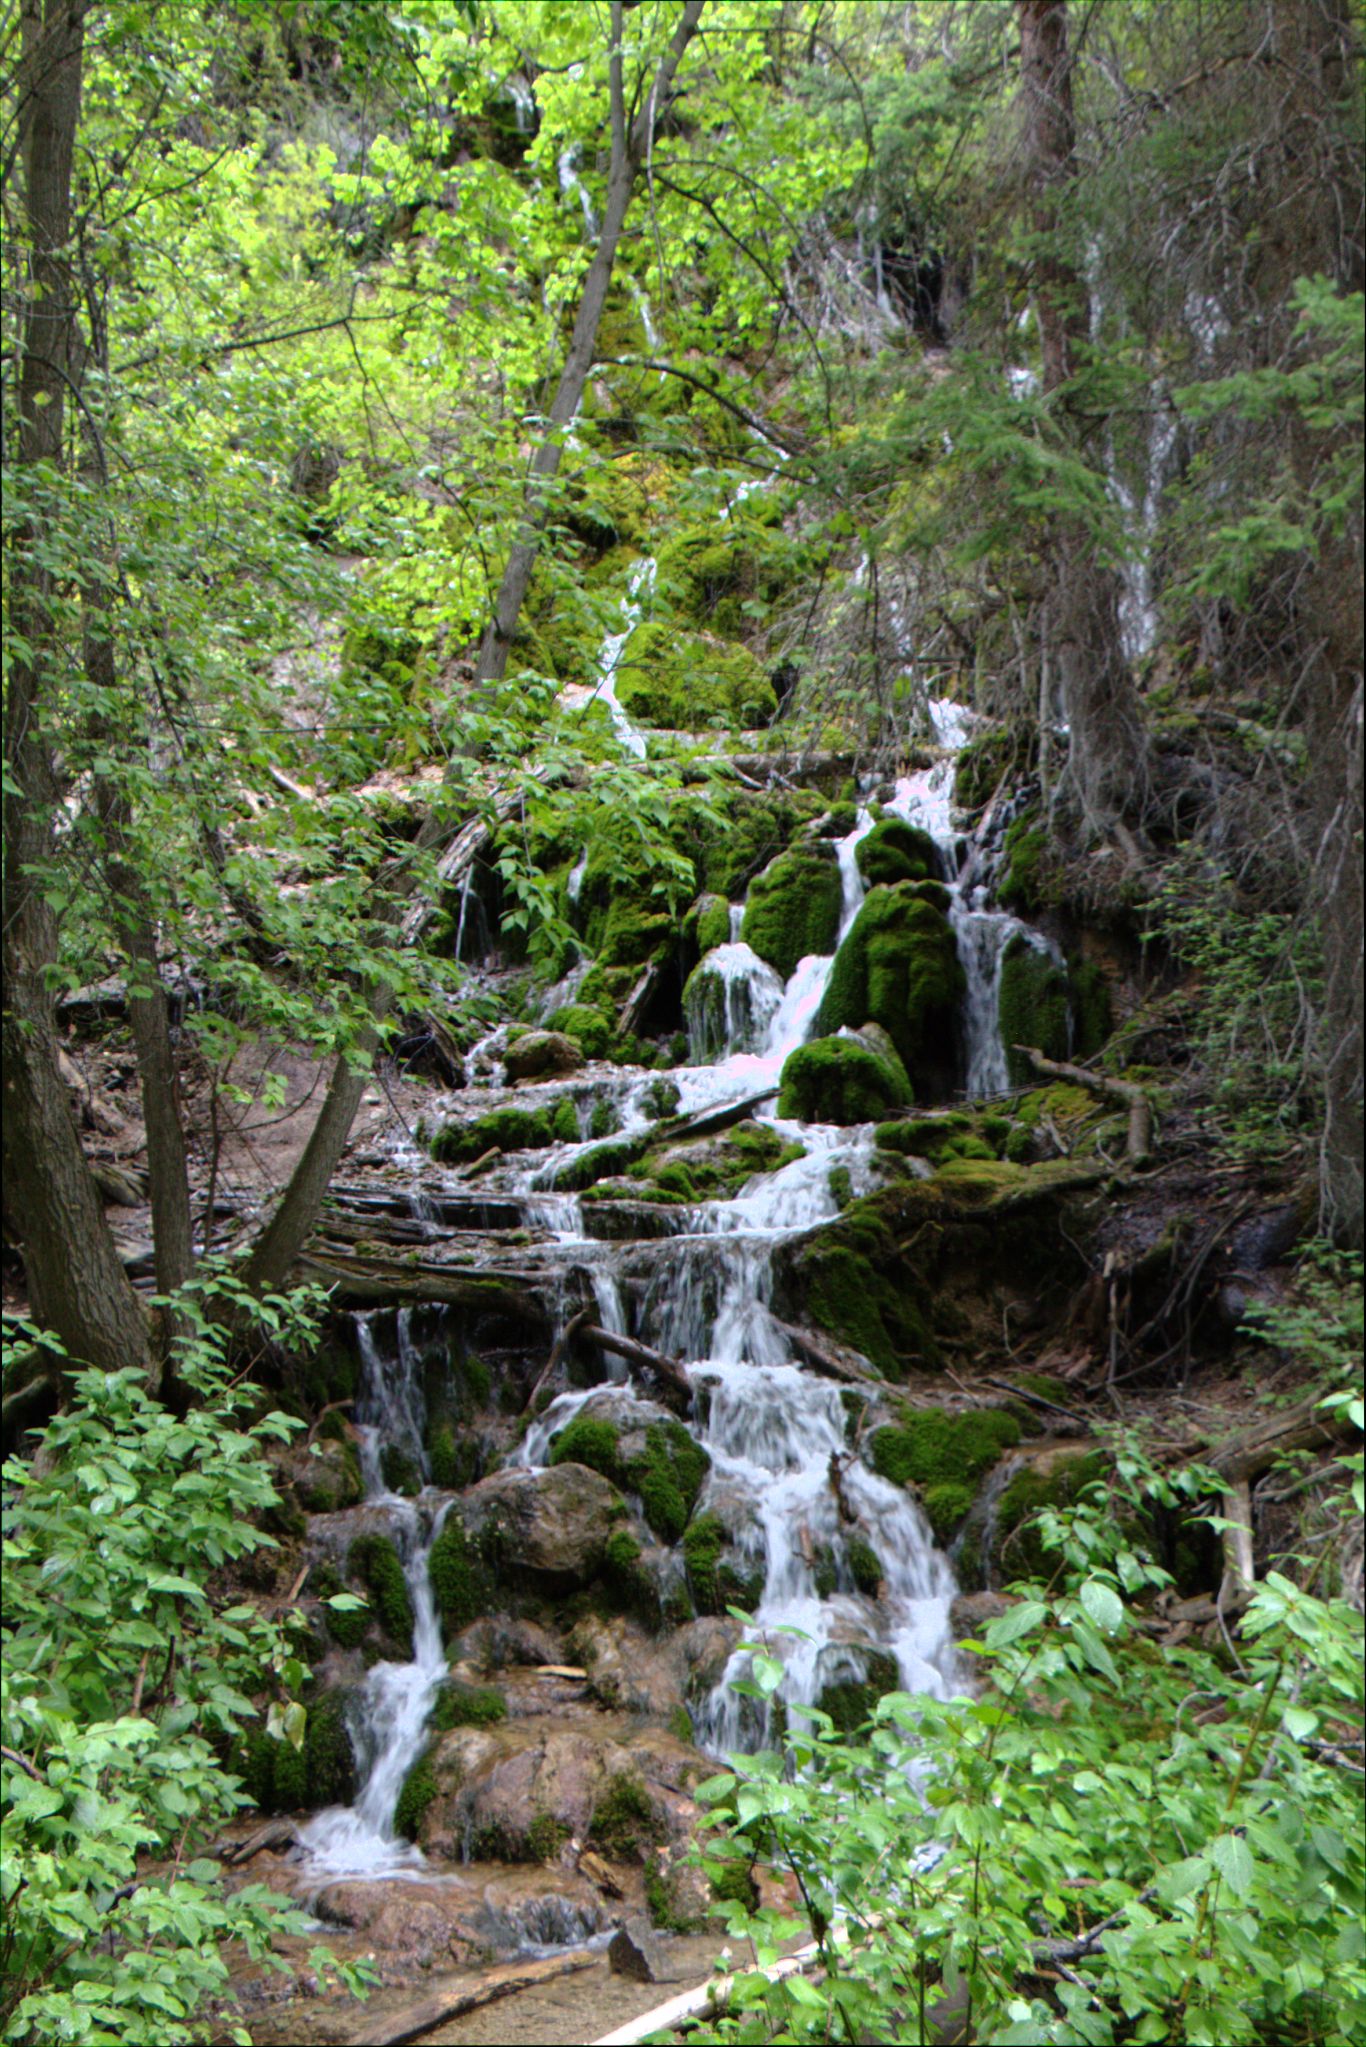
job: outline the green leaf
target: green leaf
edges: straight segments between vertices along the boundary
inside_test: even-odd
[[[1121,1626],[1123,1619],[1123,1604],[1118,1594],[1112,1587],[1100,1580],[1089,1579],[1080,1586],[1079,1597],[1084,1608],[1091,1620],[1106,1633],[1113,1633]]]
[[[988,1650],[998,1650],[1011,1644],[1037,1629],[1047,1617],[1048,1609],[1041,1601],[1025,1599],[1012,1606],[1009,1611],[990,1622],[985,1632],[985,1641]]]
[[[1209,1853],[1214,1864],[1236,1897],[1246,1896],[1252,1886],[1254,1871],[1252,1858],[1245,1839],[1240,1834],[1226,1833],[1215,1838],[1210,1847]]]

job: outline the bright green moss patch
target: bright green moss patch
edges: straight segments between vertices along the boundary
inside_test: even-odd
[[[1042,876],[1048,849],[1048,833],[1037,820],[1037,813],[1031,810],[1024,813],[1009,826],[1005,835],[1002,868],[997,888],[997,897],[1002,906],[1026,917],[1040,909],[1043,903]]]
[[[925,1489],[944,1484],[968,1485],[991,1468],[1006,1450],[1019,1444],[1021,1432],[1017,1419],[1001,1410],[990,1409],[951,1414],[942,1409],[926,1409],[908,1414],[903,1422],[878,1428],[869,1440],[869,1456],[875,1470],[893,1483]]]
[[[779,1117],[842,1125],[874,1121],[911,1100],[911,1087],[899,1058],[883,1054],[856,1036],[842,1035],[817,1038],[794,1049],[783,1065],[778,1106]]]
[[[471,1123],[447,1122],[431,1138],[431,1155],[442,1163],[457,1163],[477,1159],[492,1150],[508,1152],[546,1147],[554,1141],[551,1115],[545,1109],[529,1110],[508,1107],[495,1110]]]
[[[765,1576],[761,1565],[756,1572],[745,1574],[737,1569],[729,1554],[731,1540],[718,1516],[705,1512],[690,1522],[683,1536],[683,1552],[690,1590],[697,1614],[723,1614],[733,1605],[752,1611],[762,1597]]]
[[[615,1030],[612,1019],[601,1009],[582,1003],[571,1003],[555,1010],[547,1020],[547,1028],[567,1036],[576,1044],[587,1059],[594,1060],[606,1057],[612,1044]]]
[[[477,1480],[481,1461],[478,1443],[449,1418],[443,1418],[434,1424],[430,1432],[429,1451],[432,1485],[441,1490],[462,1490]]]
[[[1056,1460],[1046,1472],[1029,1465],[1019,1471],[1004,1488],[997,1503],[990,1562],[994,1572],[1007,1582],[1019,1578],[1049,1577],[1057,1559],[1045,1549],[1033,1519],[1045,1508],[1060,1508],[1072,1504],[1085,1486],[1103,1479],[1108,1465],[1102,1452],[1092,1452]]]
[[[394,1823],[396,1834],[414,1842],[418,1837],[422,1821],[428,1808],[437,1796],[438,1786],[428,1755],[424,1754],[408,1773],[400,1790],[395,1810]]]
[[[624,646],[614,679],[617,699],[633,722],[670,729],[701,730],[716,726],[751,727],[768,723],[777,711],[777,699],[762,666],[746,648],[699,633],[680,632],[674,626],[657,619],[637,625]]]
[[[1002,958],[999,992],[999,1024],[1011,1081],[1017,1085],[1027,1081],[1031,1071],[1028,1060],[1015,1046],[1029,1046],[1054,1059],[1065,1058],[1069,1048],[1069,996],[1067,976],[1063,967],[1046,951],[1019,933],[1009,939]]]
[[[507,1704],[504,1694],[495,1687],[473,1686],[449,1679],[438,1691],[430,1723],[435,1730],[443,1732],[459,1726],[484,1726],[500,1722],[507,1717]]]
[[[786,981],[801,958],[809,954],[827,955],[835,950],[842,908],[842,885],[835,848],[828,841],[799,844],[770,863],[749,887],[741,931],[742,939]]]
[[[918,1086],[923,1074],[934,1092],[946,1092],[956,1072],[958,1013],[965,982],[954,936],[945,913],[919,894],[915,883],[872,888],[839,951],[815,1024],[821,1036],[874,1021],[887,1031],[912,1083]]]
[[[448,1637],[460,1631],[489,1610],[490,1589],[480,1562],[472,1551],[463,1525],[452,1515],[433,1544],[428,1561],[428,1570],[436,1604]]]
[[[970,1511],[975,1495],[972,1486],[953,1482],[945,1482],[925,1487],[921,1495],[921,1505],[938,1545],[945,1545]]]
[[[660,1838],[662,1830],[643,1782],[637,1777],[623,1773],[611,1777],[595,1803],[589,1827],[589,1839],[605,1854],[619,1860],[635,1859],[641,1856],[644,1848]]]
[[[639,1493],[647,1524],[665,1542],[674,1543],[681,1537],[711,1461],[680,1422],[652,1423],[646,1428],[644,1450],[623,1454],[618,1428],[609,1421],[579,1415],[555,1438],[550,1463],[574,1462],[588,1465],[622,1488]]]
[[[692,916],[692,928],[698,952],[703,954],[730,941],[730,906],[725,897],[714,893],[706,893],[699,898]]]
[[[855,1536],[846,1543],[846,1559],[858,1593],[874,1597],[885,1574],[876,1552],[864,1538]]]
[[[856,846],[855,855],[860,872],[868,886],[938,878],[938,862],[935,844],[929,833],[896,817],[882,819]]]
[[[348,1571],[364,1584],[372,1607],[386,1635],[411,1657],[413,1636],[413,1610],[402,1563],[394,1543],[384,1535],[373,1533],[356,1537],[348,1553]]]

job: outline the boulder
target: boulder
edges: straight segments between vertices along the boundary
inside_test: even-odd
[[[778,1106],[779,1117],[841,1125],[877,1121],[913,1100],[910,1083],[895,1049],[885,1054],[859,1035],[841,1033],[812,1041],[793,1050],[783,1067]]]
[[[785,981],[803,956],[831,954],[837,944],[844,891],[834,844],[819,840],[796,845],[770,862],[749,886],[740,938]]]
[[[1016,1085],[1027,1085],[1033,1075],[1028,1061],[1012,1048],[1018,1045],[1031,1046],[1053,1060],[1067,1057],[1070,1047],[1069,986],[1066,968],[1047,947],[1022,931],[1007,940],[1000,971],[998,1016],[1010,1079]]]
[[[816,1032],[824,1038],[843,1028],[856,1030],[872,1021],[887,1031],[916,1090],[938,1098],[952,1089],[959,1069],[959,1010],[966,982],[948,916],[934,898],[934,885],[904,881],[871,889],[839,951],[816,1020]]]
[[[598,1574],[621,1502],[615,1487],[597,1471],[567,1460],[545,1470],[510,1469],[494,1474],[467,1491],[457,1506],[467,1537],[494,1567],[520,1576],[526,1573],[546,1590],[587,1584]]]
[[[505,1054],[504,1063],[509,1080],[515,1082],[548,1077],[562,1077],[574,1073],[584,1062],[584,1056],[578,1044],[567,1034],[553,1030],[528,1031],[510,1044]]]
[[[882,819],[856,846],[855,855],[860,873],[868,887],[904,881],[937,880],[939,872],[937,849],[929,833],[896,816]]]
[[[637,1916],[615,1932],[608,1948],[609,1971],[645,1984],[670,1980],[668,1957],[662,1942],[647,1918]]]

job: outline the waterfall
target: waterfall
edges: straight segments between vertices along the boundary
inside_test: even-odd
[[[561,152],[557,161],[557,174],[561,192],[566,195],[575,194],[583,212],[585,238],[591,242],[597,239],[599,230],[596,215],[589,195],[579,175],[580,147],[576,142]]]
[[[637,759],[646,757],[646,738],[632,725],[615,692],[615,674],[626,643],[641,618],[645,596],[653,590],[657,564],[652,557],[641,557],[630,570],[627,593],[622,603],[620,630],[605,635],[598,657],[599,681],[593,697],[605,704],[621,742]]]
[[[320,1879],[412,1875],[426,1866],[420,1850],[396,1837],[393,1823],[399,1790],[420,1752],[432,1703],[447,1666],[427,1562],[450,1502],[401,1499],[385,1486],[381,1473],[382,1451],[391,1446],[417,1458],[426,1480],[421,1366],[404,1310],[397,1318],[396,1355],[386,1356],[377,1343],[370,1317],[356,1317],[355,1328],[362,1369],[362,1387],[357,1406],[361,1462],[367,1503],[381,1511],[401,1557],[413,1615],[413,1657],[408,1663],[377,1662],[347,1706],[347,1722],[356,1752],[360,1789],[353,1807],[322,1810],[299,1833],[299,1847],[309,1875]]]

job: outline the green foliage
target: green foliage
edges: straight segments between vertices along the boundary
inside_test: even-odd
[[[829,841],[800,845],[774,859],[752,882],[747,893],[740,937],[786,981],[801,958],[809,954],[829,955],[835,948],[841,914],[842,888],[837,861]]]
[[[971,2005],[973,2037],[1030,2047],[1039,2042],[1348,2043],[1366,2025],[1366,1963],[1359,1928],[1366,1883],[1357,1780],[1342,1758],[1363,1720],[1362,1617],[1275,1572],[1257,1586],[1242,1625],[1236,1669],[1194,1644],[1153,1645],[1136,1629],[1133,1604],[1163,1585],[1166,1575],[1130,1543],[1122,1525],[1154,1498],[1176,1505],[1209,1489],[1210,1473],[1161,1474],[1129,1445],[1116,1461],[1127,1514],[1098,1492],[1044,1518],[1052,1583],[1017,1586],[1020,1598],[969,1648],[985,1680],[977,1697],[883,1696],[860,1736],[817,1714],[786,1737],[786,1753],[737,1758],[698,1790],[732,1856],[778,1859],[796,1872],[803,1923],[780,1911],[732,1907],[729,1931],[754,1937],[761,1965],[796,1933],[816,1938],[825,1974],[776,1984],[742,1973],[725,2013],[703,2029],[710,2040],[932,2037],[938,1998],[961,1985]],[[752,1691],[770,1695],[782,1682],[782,1664],[756,1647]],[[1191,1701],[1209,1695],[1222,1703],[1219,1719],[1194,1720]]]
[[[415,1842],[419,1837],[423,1818],[438,1793],[437,1781],[428,1750],[422,1755],[405,1776],[395,1807],[394,1828],[397,1835]]]
[[[131,2039],[179,2047],[203,2003],[227,1989],[226,1948],[234,1941],[269,1962],[274,1933],[304,1931],[308,1922],[260,1884],[227,1893],[218,1865],[197,1851],[249,1801],[219,1756],[255,1719],[254,1695],[266,1688],[274,1697],[260,1742],[295,1759],[281,1777],[307,1785],[309,1717],[297,1697],[308,1676],[286,1626],[208,1587],[272,1543],[249,1522],[276,1503],[264,1451],[301,1425],[278,1413],[243,1421],[251,1390],[231,1382],[225,1338],[189,1294],[178,1301],[193,1331],[177,1362],[195,1401],[181,1417],[149,1398],[140,1372],[77,1372],[69,1382],[70,1404],[47,1427],[38,1459],[6,1464],[6,1651],[0,1705],[4,1744],[4,2038],[17,2046],[59,2038],[106,2047]],[[265,1305],[302,1342],[308,1333],[300,1301]],[[6,1337],[31,1345],[37,1333],[6,1318]],[[312,1735],[321,1785],[328,1739],[323,1728]],[[152,1876],[142,1859],[174,1866]]]
[[[645,1786],[639,1778],[623,1772],[612,1776],[594,1805],[589,1828],[589,1839],[603,1852],[619,1860],[640,1860],[645,1846],[660,1838],[662,1829]]]
[[[693,730],[767,725],[778,709],[775,694],[760,664],[745,647],[696,633],[681,633],[661,620],[638,624],[625,645],[615,676],[616,697],[633,721],[649,726]]]

